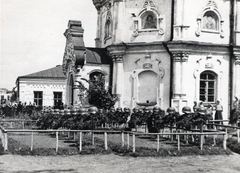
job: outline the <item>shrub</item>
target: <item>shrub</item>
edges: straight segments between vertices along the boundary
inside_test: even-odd
[[[2,144],[2,140],[0,138],[0,155],[2,155],[4,151],[4,148]]]

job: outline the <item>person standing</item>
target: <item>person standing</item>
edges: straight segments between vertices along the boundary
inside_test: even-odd
[[[223,120],[222,114],[223,110],[223,106],[221,105],[219,100],[217,100],[215,108],[216,112],[215,113],[215,120]],[[222,125],[222,122],[221,123]]]
[[[234,126],[236,125],[240,115],[238,114],[240,114],[240,110],[238,109],[240,109],[239,104],[240,103],[237,97],[235,95],[235,99],[233,103],[233,108],[230,113],[230,117],[229,124],[233,125]]]

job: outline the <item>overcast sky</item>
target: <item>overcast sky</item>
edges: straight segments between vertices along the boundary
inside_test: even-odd
[[[0,88],[6,88],[10,90],[15,86],[15,82],[18,76],[26,75],[51,68],[62,64],[63,57],[66,41],[66,39],[63,34],[67,28],[68,20],[80,20],[84,29],[84,36],[85,46],[90,47],[94,47],[94,41],[96,34],[97,12],[91,0],[0,0],[1,4],[1,25],[0,29],[1,35],[1,46],[0,69]]]

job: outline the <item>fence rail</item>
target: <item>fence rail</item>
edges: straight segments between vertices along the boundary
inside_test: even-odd
[[[107,138],[108,134],[114,133],[118,133],[122,135],[121,136],[122,146],[125,146],[125,139],[124,137],[126,133],[127,137],[127,149],[131,148],[130,147],[130,134],[132,137],[132,152],[135,153],[136,151],[136,136],[138,135],[142,135],[157,136],[157,144],[156,148],[158,153],[160,146],[159,140],[161,136],[165,136],[167,135],[171,136],[175,135],[177,138],[177,142],[178,150],[180,150],[180,146],[181,142],[180,140],[180,136],[196,135],[200,136],[200,148],[202,151],[203,147],[203,140],[205,135],[213,135],[213,137],[217,135],[223,135],[223,147],[226,151],[227,137],[227,133],[225,132],[202,132],[204,133],[196,132],[192,132],[184,133],[186,132],[166,133],[141,133],[137,132],[121,131],[98,130],[45,130],[38,130],[18,129],[20,130],[14,129],[4,129],[4,128],[0,126],[0,136],[2,139],[3,146],[5,151],[8,150],[8,134],[11,133],[30,133],[31,138],[30,143],[30,150],[32,151],[33,149],[34,133],[55,133],[56,137],[56,152],[58,152],[59,144],[59,132],[69,132],[67,133],[73,132],[75,137],[75,133],[79,133],[79,150],[81,153],[82,149],[82,145],[83,133],[91,133],[92,141],[92,145],[94,145],[94,141],[95,135],[96,133],[100,133],[104,135],[104,146],[106,151],[108,148],[108,143]]]
[[[10,123],[10,128],[14,128],[14,126],[17,122],[18,123],[22,125],[22,129],[25,129],[25,124],[29,122],[31,123],[31,128],[33,125],[33,124],[37,122],[36,120],[32,120],[20,119],[3,119],[5,120],[0,120],[0,126],[1,124]]]

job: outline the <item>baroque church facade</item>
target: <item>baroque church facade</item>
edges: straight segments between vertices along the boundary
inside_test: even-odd
[[[165,110],[170,106],[175,107],[177,111],[181,112],[182,107],[187,105],[192,107],[194,101],[203,101],[205,106],[209,104],[215,104],[218,99],[223,107],[223,118],[228,119],[234,96],[240,97],[240,0],[234,0],[148,0],[93,0],[98,15],[97,22],[97,32],[95,42],[95,48],[86,48],[83,41],[83,35],[84,31],[80,21],[69,21],[68,28],[65,33],[67,41],[63,61],[63,70],[67,77],[66,104],[73,105],[80,101],[82,94],[79,89],[79,81],[83,78],[90,80],[104,77],[106,88],[109,87],[112,94],[117,95],[119,99],[115,106],[118,107],[151,107],[158,106]],[[89,84],[82,82],[86,87]]]

